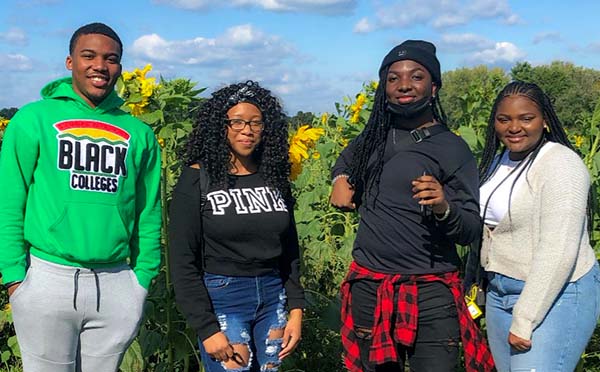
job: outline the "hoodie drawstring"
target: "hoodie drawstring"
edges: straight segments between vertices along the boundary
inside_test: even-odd
[[[74,287],[73,304],[74,310],[77,310],[77,302],[78,286],[78,282],[80,274],[80,269],[75,270],[74,279]],[[96,288],[96,311],[99,312],[100,304],[100,299],[99,278],[97,273],[94,269],[90,269],[90,270],[94,275],[95,282]]]
[[[94,275],[95,282],[96,288],[96,311],[99,312],[100,304],[100,297],[99,280],[98,275],[94,269],[91,269],[91,271]]]
[[[80,271],[80,269],[77,269],[74,275],[74,287],[73,304],[74,310],[77,310],[77,303],[76,298],[77,300],[78,286],[78,282]]]

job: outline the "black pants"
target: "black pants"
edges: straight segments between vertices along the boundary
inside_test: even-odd
[[[420,372],[444,372],[456,371],[458,362],[460,334],[456,306],[452,295],[448,287],[441,282],[418,283],[418,304],[419,310],[417,334],[415,343],[412,347],[398,346],[398,351],[401,358],[401,363],[388,363],[376,366],[369,362],[369,351],[371,344],[371,334],[367,332],[372,328],[376,303],[376,293],[379,283],[366,280],[355,282],[351,287],[352,305],[352,311],[362,362],[365,372],[404,372],[404,363],[407,357],[411,371]]]

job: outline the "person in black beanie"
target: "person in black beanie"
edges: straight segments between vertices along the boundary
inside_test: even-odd
[[[364,130],[341,154],[332,170],[331,204],[344,211],[359,210],[360,221],[353,249],[353,262],[341,287],[342,307],[342,341],[345,351],[345,364],[349,371],[403,371],[407,358],[412,371],[455,371],[457,367],[460,341],[464,345],[466,371],[493,371],[493,360],[486,343],[466,308],[458,268],[460,263],[455,244],[467,245],[481,234],[478,199],[478,176],[476,162],[466,143],[448,129],[438,93],[442,86],[440,66],[433,43],[417,40],[408,40],[393,48],[385,57],[379,69],[380,82],[376,91],[372,111]]]

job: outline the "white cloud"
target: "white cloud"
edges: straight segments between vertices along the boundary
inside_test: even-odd
[[[306,57],[299,54],[294,46],[277,36],[266,33],[250,25],[239,25],[226,30],[221,34],[214,37],[202,36],[184,40],[170,40],[158,34],[150,34],[139,37],[129,49],[133,56],[131,63],[136,67],[149,63],[153,64],[152,74],[159,74],[167,79],[185,76],[211,91],[230,83],[248,80],[256,80],[280,96],[288,113],[292,114],[300,110],[317,112],[333,110],[333,100],[341,99],[345,88],[333,76],[322,76],[310,70],[310,65],[305,65]]]
[[[373,31],[373,26],[367,18],[361,18],[355,25],[353,31],[356,33],[367,33]]]
[[[501,66],[508,66],[513,64],[516,62],[525,59],[526,54],[515,45],[509,42],[496,42],[494,47],[486,49],[473,53],[467,58],[467,62],[474,64],[496,65]]]
[[[17,0],[17,5],[23,7],[30,7],[42,5],[50,5],[59,4],[63,2],[63,0],[19,0],[18,2]]]
[[[135,40],[131,49],[133,54],[139,58],[154,61],[168,62],[173,65],[183,64],[204,67],[237,68],[242,65],[251,65],[257,68],[281,63],[285,59],[296,57],[297,53],[290,44],[282,40],[278,36],[268,35],[248,24],[231,27],[223,34],[214,38],[198,37],[186,40],[166,40],[157,34],[144,35]]]
[[[493,41],[481,36],[471,33],[463,33],[461,34],[446,34],[442,35],[441,41],[439,44],[439,48],[453,53],[456,52],[466,52],[479,50],[492,48],[496,45]]]
[[[523,22],[521,18],[516,14],[511,14],[507,16],[503,21],[504,24],[511,25],[522,24]]]
[[[293,115],[298,111],[308,111],[316,113],[327,111],[331,111],[334,107],[334,100],[341,101],[343,93],[343,88],[339,84],[335,84],[332,78],[325,78],[317,74],[293,68],[291,69],[286,68],[267,72],[259,81],[266,87],[270,89],[281,98],[285,109],[289,115]]]
[[[32,62],[30,58],[24,55],[20,54],[4,54],[0,53],[0,71],[18,72],[29,71],[33,68]]]
[[[459,14],[443,14],[434,19],[431,23],[433,27],[440,29],[466,24],[469,20],[466,14],[457,13]]]
[[[503,41],[497,42],[473,33],[457,33],[455,34],[446,34],[442,35],[441,40],[438,44],[440,49],[448,53],[461,53],[466,56],[462,62],[467,65],[479,65],[481,64],[506,68],[511,67],[515,62],[523,60],[527,54],[511,42]]]
[[[489,18],[500,17],[506,17],[511,15],[510,7],[509,6],[507,0],[474,0],[466,3],[466,13],[473,15],[477,15],[481,17]]]
[[[196,66],[168,66],[163,70],[161,64],[153,66],[152,74],[158,74],[168,79],[184,76],[198,83],[198,87],[208,87],[207,94],[229,84],[249,80],[257,81],[266,88],[274,92],[282,101],[284,109],[289,115],[293,115],[298,111],[319,113],[326,111],[335,111],[334,102],[341,102],[343,95],[360,89],[361,82],[355,82],[350,79],[342,79],[336,76],[324,76],[307,70],[301,66],[296,65],[288,66],[284,65],[265,68],[259,68],[251,63],[235,66],[230,65],[219,68],[204,68]]]
[[[12,28],[5,32],[0,32],[0,40],[11,44],[22,45],[26,45],[28,42],[28,37],[22,29],[18,28]]]
[[[378,3],[375,15],[375,21],[371,23],[370,31],[377,29],[406,28],[426,24],[439,29],[443,29],[466,24],[474,20],[489,19],[495,19],[505,24],[514,24],[520,22],[520,17],[511,10],[507,0],[405,0],[401,1],[383,0]]]
[[[436,11],[436,5],[440,5],[438,3],[443,2],[443,0],[407,0],[401,3],[393,3],[386,5],[382,4],[376,12],[376,19],[377,28],[401,28],[408,27],[414,24],[430,21]]]
[[[594,53],[599,53],[600,51],[600,42],[594,42],[589,44],[588,44],[586,49]]]
[[[199,10],[214,7],[221,7],[225,6],[232,7],[243,7],[260,8],[268,11],[281,12],[315,13],[328,15],[341,14],[349,14],[353,12],[357,5],[357,0],[231,0],[227,1],[217,0],[152,0],[157,4],[163,4],[179,8],[191,10]]]
[[[534,36],[533,41],[534,44],[538,44],[544,41],[558,41],[562,40],[560,33],[552,31],[553,32],[543,32],[539,33]]]
[[[190,10],[198,10],[207,8],[214,2],[210,0],[153,0],[153,3],[158,4],[163,4],[179,8]]]

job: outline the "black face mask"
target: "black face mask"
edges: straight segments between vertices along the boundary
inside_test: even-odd
[[[425,112],[430,106],[431,101],[431,97],[423,97],[423,98],[413,102],[406,104],[398,104],[387,102],[386,110],[391,113],[396,115],[402,119],[411,119],[419,116]]]

